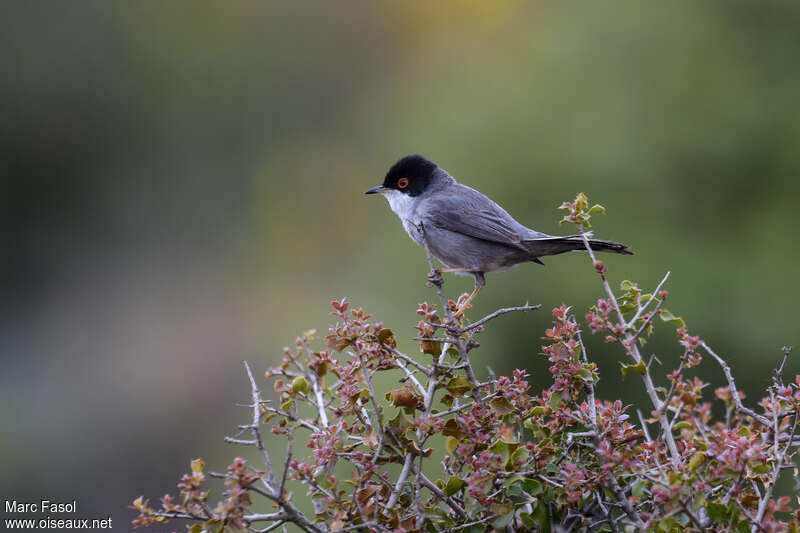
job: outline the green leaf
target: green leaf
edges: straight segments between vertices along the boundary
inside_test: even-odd
[[[520,475],[514,475],[513,477],[509,478],[506,484],[507,487],[511,487],[521,483],[525,481],[525,478]]]
[[[681,317],[676,317],[673,313],[666,309],[662,309],[659,314],[662,321],[667,322],[674,324],[677,328],[685,328],[686,325],[684,321]]]
[[[219,519],[213,518],[215,519],[210,519],[205,522],[204,525],[204,529],[211,531],[218,531],[217,525],[218,526],[223,525],[223,521]]]
[[[634,286],[633,282],[629,280],[624,280],[620,283],[620,287],[621,291],[626,292],[630,291]]]
[[[514,512],[510,512],[503,515],[494,521],[493,525],[496,530],[501,530],[510,524],[514,517]]]
[[[202,458],[198,458],[191,461],[191,468],[192,472],[197,473],[202,473],[204,469],[205,464],[203,459]]]
[[[629,365],[621,364],[621,368],[622,378],[626,377],[630,373],[637,373],[643,375],[647,373],[647,368],[644,360],[640,360],[638,364],[634,365]]]
[[[599,379],[596,373],[591,370],[592,369],[585,366],[576,374],[586,383],[596,383]]]
[[[316,483],[320,486],[325,489],[329,489],[332,485],[328,479],[330,474],[326,472],[322,472],[322,473],[318,475],[314,478]]]
[[[402,410],[399,410],[393,419],[389,420],[388,424],[392,431],[398,435],[402,435],[411,427],[411,423],[409,421],[405,416]]]
[[[598,204],[594,204],[588,211],[589,215],[598,214],[605,214],[605,209],[602,205]]]
[[[714,521],[720,524],[726,525],[729,523],[731,515],[731,511],[729,507],[723,504],[714,502],[709,502],[706,506],[706,510],[709,517]]]
[[[445,445],[447,450],[450,454],[454,453],[459,444],[459,440],[452,436],[447,436],[446,438]]]
[[[547,505],[541,499],[539,501],[534,509],[533,515],[539,524],[540,531],[543,533],[550,533],[551,529],[548,512]]]
[[[673,426],[673,428],[677,430],[688,429],[692,429],[693,427],[691,423],[687,421],[680,421]]]
[[[579,192],[576,198],[574,203],[577,210],[581,211],[585,210],[588,206],[588,197],[583,192]]]
[[[520,519],[522,522],[525,528],[531,530],[533,527],[533,523],[534,523],[530,513],[526,512],[521,512],[519,515]]]
[[[457,421],[453,419],[448,419],[441,433],[445,436],[453,437],[456,439],[460,439],[463,437],[464,433]]]
[[[504,415],[510,413],[514,411],[514,406],[504,397],[499,397],[492,400],[490,404],[495,411],[500,415]]]
[[[448,394],[444,394],[440,400],[443,404],[447,406],[448,410],[452,408],[454,403],[454,399],[452,395]]]
[[[558,391],[551,394],[551,396],[548,402],[550,409],[554,411],[557,410],[562,400],[562,392]]]
[[[530,456],[530,452],[524,447],[519,447],[512,453],[510,463],[511,461],[512,466],[519,464],[521,465],[527,462]]]
[[[694,472],[705,462],[706,458],[706,454],[702,452],[698,452],[693,455],[689,461],[687,468],[688,468],[689,472]]]
[[[504,465],[508,462],[509,456],[509,452],[508,445],[503,441],[498,439],[488,450],[491,453],[500,455],[502,458],[502,464]]]
[[[762,462],[752,463],[754,464],[749,465],[751,470],[757,474],[768,474],[771,470],[770,466]]]
[[[669,517],[660,521],[657,526],[656,530],[660,532],[666,533],[670,533],[676,528],[682,525],[673,517]],[[684,529],[682,527],[679,531]]]
[[[642,481],[637,481],[633,487],[631,493],[633,497],[641,498],[644,496],[647,488],[647,484]]]
[[[542,493],[542,484],[540,481],[533,479],[527,479],[522,482],[522,487],[524,491],[528,494],[532,496],[536,496]]]
[[[293,393],[297,394],[299,392],[307,393],[309,391],[310,387],[309,383],[305,378],[301,376],[296,376],[292,382],[291,388]]]
[[[444,489],[445,494],[451,496],[466,486],[466,482],[460,478],[456,476],[451,476],[448,480]]]
[[[379,331],[376,336],[376,339],[380,344],[392,346],[396,345],[396,342],[394,338],[394,334],[392,330],[384,328]]]
[[[473,390],[475,386],[464,376],[459,376],[451,379],[444,387],[455,397],[461,397]]]
[[[420,341],[420,348],[423,353],[436,356],[440,355],[442,351],[442,343],[437,341]]]

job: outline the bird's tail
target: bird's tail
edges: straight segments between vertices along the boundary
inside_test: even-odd
[[[585,244],[581,234],[561,237],[549,237],[523,241],[523,245],[531,252],[532,256],[536,257],[561,254],[569,251],[586,250]],[[589,243],[593,251],[610,252],[627,255],[633,255],[633,252],[629,250],[628,246],[617,242],[597,239],[589,239]]]

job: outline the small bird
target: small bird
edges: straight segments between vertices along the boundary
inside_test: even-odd
[[[421,155],[410,155],[402,158],[389,169],[382,184],[367,190],[365,194],[382,194],[387,200],[392,210],[399,216],[406,231],[415,243],[424,248],[422,231],[431,254],[447,267],[438,272],[470,273],[475,279],[474,289],[454,315],[459,318],[485,285],[485,273],[504,271],[526,262],[543,264],[539,257],[586,249],[581,235],[554,236],[539,232],[522,225],[496,203],[478,191],[457,182],[449,173]],[[626,245],[611,241],[589,239],[592,250],[633,255]]]

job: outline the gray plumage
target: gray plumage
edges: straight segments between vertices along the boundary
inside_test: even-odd
[[[423,245],[418,225],[423,225],[427,242],[432,255],[448,267],[469,271],[476,279],[476,289],[484,284],[483,273],[508,270],[521,263],[532,262],[543,264],[539,258],[575,250],[586,250],[581,235],[555,236],[536,231],[521,224],[496,203],[478,191],[459,183],[447,172],[420,155],[403,157],[388,172],[383,184],[368,190],[366,194],[381,193],[386,197],[393,211],[399,216],[407,233],[419,246]],[[632,254],[625,245],[611,241],[591,239],[590,244],[595,251]]]

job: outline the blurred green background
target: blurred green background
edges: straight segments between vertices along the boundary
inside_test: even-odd
[[[381,181],[389,165],[404,154],[420,152],[505,206],[519,221],[545,232],[566,233],[555,206],[583,191],[609,211],[595,223],[596,235],[628,243],[638,255],[606,258],[614,284],[627,277],[650,289],[671,269],[669,308],[730,362],[750,400],[766,385],[782,344],[798,343],[797,227],[800,160],[800,4],[791,1],[541,2],[457,2],[3,2],[0,8],[0,82],[3,258],[0,282],[0,417],[0,496],[5,500],[78,499],[79,517],[113,516],[115,529],[126,530],[133,513],[124,507],[141,493],[155,498],[170,490],[193,456],[220,470],[239,451],[221,442],[248,415],[233,405],[249,396],[241,361],[247,358],[259,372],[280,359],[281,348],[306,328],[327,329],[329,300],[346,296],[397,331],[404,351],[414,353],[415,304],[436,297],[423,283],[427,269],[423,252],[412,244],[384,201],[361,193]],[[545,311],[501,318],[484,333],[474,362],[481,372],[528,368],[538,389],[547,384],[547,362],[537,354],[551,308],[566,302],[581,315],[602,293],[585,255],[571,254],[488,278],[488,287],[475,302],[474,316],[527,300],[543,304]],[[636,379],[620,384],[616,351],[589,335],[589,349],[601,366],[601,396],[620,396],[644,408]],[[669,327],[647,346],[671,371],[679,354]],[[446,278],[451,294],[472,288],[468,278]],[[719,370],[707,359],[701,374],[721,385]]]

